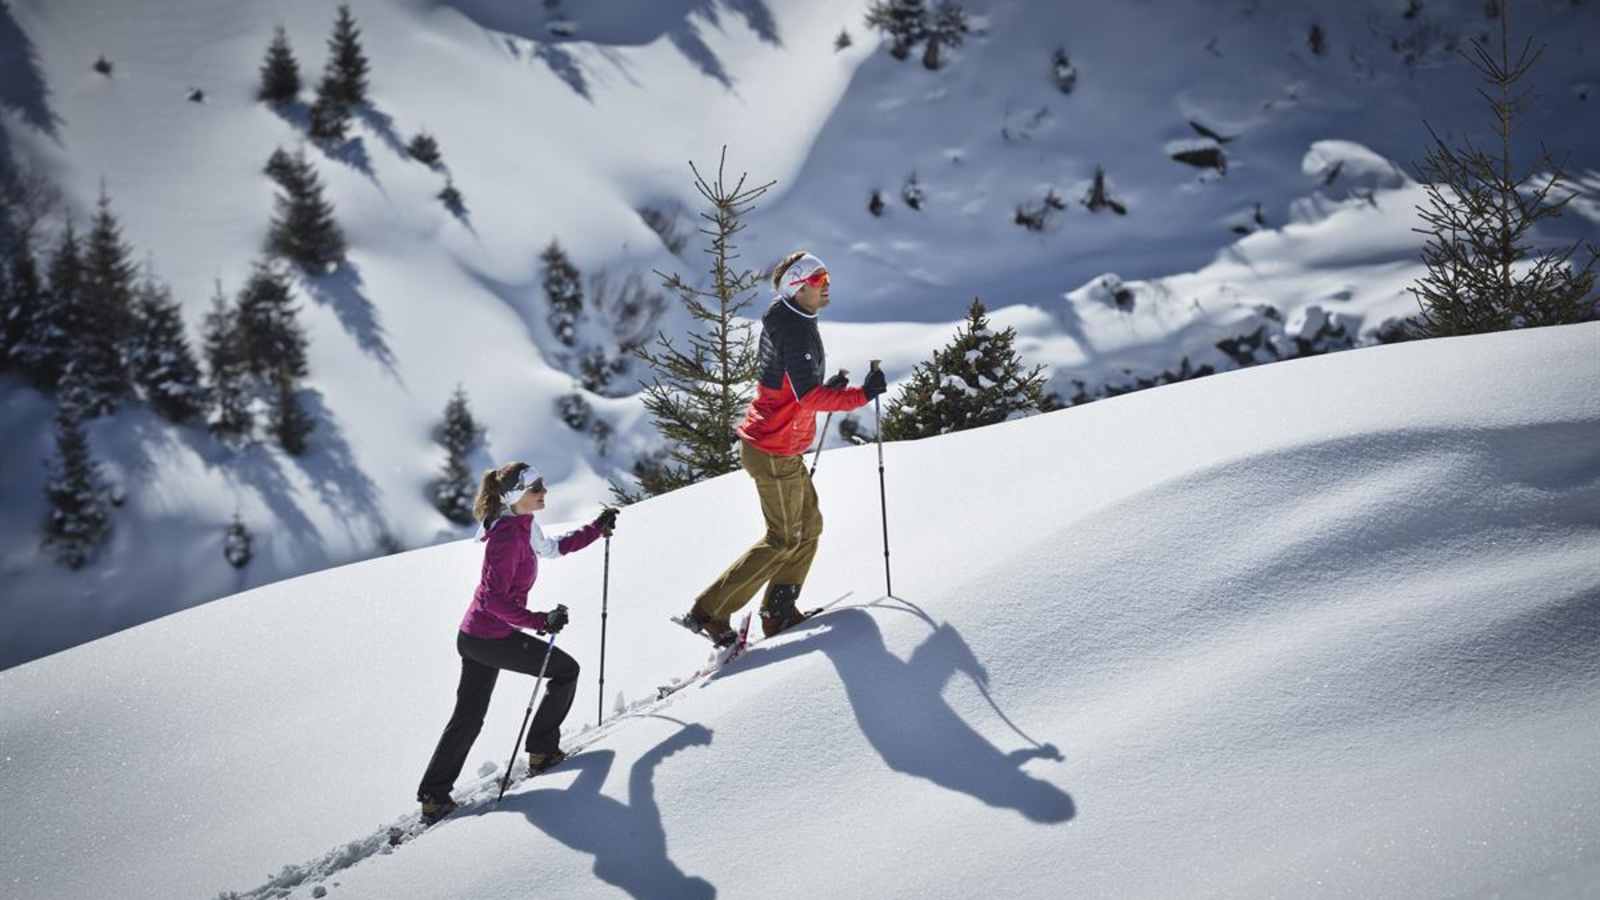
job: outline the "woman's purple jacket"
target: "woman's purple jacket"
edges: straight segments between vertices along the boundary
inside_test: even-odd
[[[598,523],[592,523],[555,540],[546,537],[532,515],[502,515],[480,532],[477,539],[486,543],[480,581],[460,626],[462,632],[475,637],[493,639],[508,637],[521,628],[540,630],[545,624],[545,614],[527,610],[528,593],[538,574],[537,556],[553,558],[584,548],[603,534]]]

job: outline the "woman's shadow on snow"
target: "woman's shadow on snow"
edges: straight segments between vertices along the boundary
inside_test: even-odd
[[[689,723],[639,758],[630,769],[627,805],[600,793],[615,758],[614,750],[584,752],[563,763],[556,773],[578,772],[577,779],[568,787],[527,791],[507,796],[497,808],[522,813],[538,829],[572,849],[595,856],[594,875],[636,898],[715,898],[715,886],[701,878],[685,874],[667,855],[666,838],[652,784],[656,768],[671,754],[692,746],[709,746],[713,733],[702,725]]]
[[[1069,821],[1076,813],[1072,797],[1052,783],[1030,776],[1021,767],[1031,759],[1061,760],[1060,752],[1049,743],[1004,753],[976,731],[951,708],[942,695],[945,684],[958,672],[969,676],[987,694],[988,675],[958,632],[949,623],[938,625],[910,603],[906,607],[879,607],[919,615],[935,630],[905,661],[889,652],[875,618],[862,608],[840,609],[795,630],[817,633],[770,648],[758,646],[730,669],[730,673],[774,664],[815,651],[823,652],[836,667],[864,736],[892,770],[926,779],[942,787],[971,796],[991,806],[1013,809],[1035,823],[1051,824]]]

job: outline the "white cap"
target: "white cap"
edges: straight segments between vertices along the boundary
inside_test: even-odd
[[[505,490],[500,496],[502,508],[508,510],[521,496],[525,492],[536,483],[542,480],[542,475],[530,464],[521,474],[515,484]]]

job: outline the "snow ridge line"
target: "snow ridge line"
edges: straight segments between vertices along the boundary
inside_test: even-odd
[[[314,860],[297,865],[287,865],[261,885],[242,892],[225,890],[218,893],[215,900],[281,900],[298,888],[322,883],[337,874],[375,856],[390,854],[426,830],[421,824],[420,812],[411,812],[357,839],[336,847]],[[663,696],[653,694],[626,707],[623,712],[600,724],[587,726],[574,735],[568,753],[569,757],[581,754],[607,736],[624,720],[651,716],[673,703],[685,687],[695,684],[703,686],[716,678],[722,667],[716,664],[720,653],[713,651],[711,664],[673,682],[677,687]],[[493,803],[499,792],[499,773],[496,765],[494,770],[481,774],[459,802],[459,808],[446,819],[477,812]],[[513,763],[513,789],[528,779],[526,761],[519,759]],[[854,594],[848,591],[824,606],[818,613],[831,609]],[[764,637],[749,643],[750,649],[768,639]],[[549,771],[559,771],[559,765]]]

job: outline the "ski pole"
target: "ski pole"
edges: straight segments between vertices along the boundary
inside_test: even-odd
[[[810,475],[814,477],[830,425],[833,412],[830,410],[825,417],[824,427],[821,432],[810,469]],[[848,380],[848,370],[841,369],[837,377]]]
[[[887,525],[885,474],[882,439],[881,410],[879,399],[876,395],[873,399],[874,404],[878,458],[878,470],[880,481],[880,504],[883,533],[886,587],[886,595],[893,598],[890,570],[890,555]],[[870,370],[877,371],[880,367],[881,360],[870,360]]]
[[[519,729],[513,750],[500,785],[500,791],[495,803],[500,801],[508,787],[517,751],[523,741],[523,732],[527,727],[535,706],[555,642],[556,635],[553,631],[547,643],[546,652],[522,724]]]
[[[608,598],[609,562],[611,538],[608,534],[605,538],[602,601],[602,629],[600,653],[599,692],[599,703],[597,713],[597,724],[603,721],[604,696],[604,681],[607,611]]]

